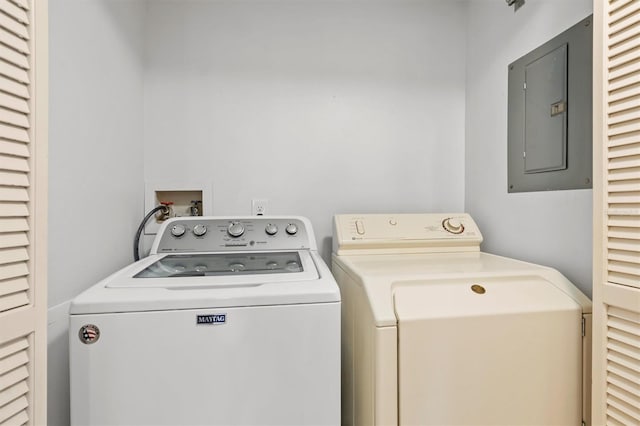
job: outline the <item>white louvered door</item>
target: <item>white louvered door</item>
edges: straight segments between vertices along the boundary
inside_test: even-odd
[[[46,424],[46,300],[47,145],[47,0],[0,0],[0,425]]]
[[[594,292],[593,425],[640,425],[640,0],[594,0],[595,31],[594,36]]]

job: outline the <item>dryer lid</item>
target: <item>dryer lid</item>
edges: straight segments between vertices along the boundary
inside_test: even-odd
[[[430,319],[482,317],[491,316],[500,316],[557,311],[575,311],[581,314],[581,306],[567,294],[552,283],[539,276],[504,276],[502,277],[484,277],[475,279],[461,278],[399,282],[394,283],[394,308],[398,322]]]

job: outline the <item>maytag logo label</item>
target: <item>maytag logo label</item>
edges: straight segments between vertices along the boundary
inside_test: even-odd
[[[196,324],[200,325],[202,324],[207,325],[211,325],[222,324],[226,323],[226,314],[211,314],[207,315],[197,315]]]

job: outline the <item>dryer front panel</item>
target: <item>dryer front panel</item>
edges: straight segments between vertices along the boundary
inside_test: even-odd
[[[481,279],[474,281],[459,280],[427,281],[394,284],[394,296],[398,327],[398,361],[399,425],[513,425],[517,424],[538,425],[547,424],[580,425],[582,418],[582,343],[580,306],[550,283],[539,278],[518,277]]]

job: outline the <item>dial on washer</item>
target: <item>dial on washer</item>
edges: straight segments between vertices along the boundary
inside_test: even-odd
[[[184,235],[186,230],[184,226],[185,225],[179,224],[175,224],[177,225],[173,225],[170,232],[175,237],[180,237]]]
[[[197,236],[203,236],[207,231],[207,227],[203,224],[198,224],[193,227],[193,234]]]
[[[297,225],[292,223],[289,223],[285,229],[285,231],[290,235],[294,235],[297,233],[298,229]]]
[[[278,231],[278,227],[274,224],[270,223],[268,224],[267,224],[265,228],[265,232],[269,235],[275,235]]]
[[[232,237],[239,237],[243,235],[245,231],[244,227],[241,223],[237,222],[231,222],[228,227],[227,229],[227,233]]]

